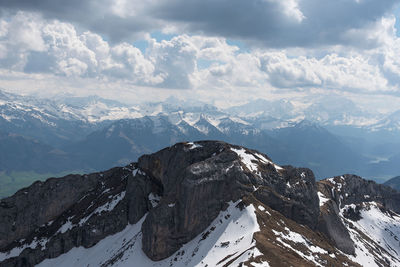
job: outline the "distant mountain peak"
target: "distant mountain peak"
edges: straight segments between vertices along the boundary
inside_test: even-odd
[[[306,131],[313,130],[322,131],[326,131],[325,129],[318,124],[309,120],[305,119],[302,120],[296,123],[293,123],[293,127],[300,130],[308,130]]]

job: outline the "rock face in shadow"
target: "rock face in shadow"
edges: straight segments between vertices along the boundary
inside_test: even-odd
[[[60,179],[49,179],[44,183],[39,181],[27,188],[19,191],[11,197],[0,200],[0,249],[4,249],[10,242],[24,237],[42,225],[56,218],[64,211],[73,205],[89,190],[95,186],[98,181],[95,175],[82,176],[78,175],[70,175]]]
[[[0,253],[20,247],[26,247],[18,257],[8,257],[5,261],[0,262],[0,266],[32,266],[47,258],[53,258],[67,252],[74,247],[91,247],[101,240],[124,229],[129,222],[135,223],[147,213],[152,206],[147,196],[153,189],[157,193],[157,185],[139,175],[134,175],[135,163],[125,167],[115,168],[104,172],[85,175],[72,175],[61,178],[52,178],[44,182],[36,182],[31,186],[17,192],[14,196],[1,200],[0,205]]]
[[[334,245],[345,253],[353,255],[355,252],[354,243],[349,234],[347,229],[343,223],[339,216],[339,210],[337,205],[333,202],[327,202],[321,210],[319,224],[317,229],[330,238]]]

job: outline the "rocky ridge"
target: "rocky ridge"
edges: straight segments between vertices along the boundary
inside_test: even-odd
[[[280,266],[284,265],[305,266],[359,266],[360,244],[375,244],[364,249],[371,250],[371,260],[381,266],[400,263],[396,252],[400,252],[389,239],[379,240],[363,230],[366,225],[362,219],[374,212],[382,213],[388,224],[395,225],[400,207],[400,193],[387,187],[349,175],[316,182],[312,170],[276,165],[265,155],[253,150],[216,141],[202,141],[194,143],[179,143],[153,154],[141,156],[137,162],[126,166],[88,175],[71,175],[61,178],[38,182],[0,201],[0,266],[52,266],[56,260],[58,266],[71,266],[72,260],[85,261],[84,256],[77,257],[76,250],[91,251],[106,258],[92,259],[91,266],[123,266],[131,261],[143,259],[142,266],[209,266],[215,265],[234,266],[241,264],[248,266]],[[114,252],[109,255],[101,249],[105,243]],[[400,226],[391,230],[393,241]],[[386,253],[372,253],[383,249]],[[106,240],[114,240],[112,244]]]

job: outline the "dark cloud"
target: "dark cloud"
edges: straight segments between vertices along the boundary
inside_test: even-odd
[[[36,12],[40,14],[45,18],[50,19],[57,19],[65,22],[69,22],[74,24],[83,30],[90,30],[104,36],[113,43],[130,40],[138,33],[150,31],[158,27],[158,23],[154,19],[143,16],[131,16],[123,18],[110,11],[113,1],[105,0],[89,0],[85,1],[77,0],[67,0],[69,1],[60,0],[0,0],[0,11],[3,7],[3,13],[6,11],[10,12],[23,11]]]
[[[183,26],[191,33],[201,33],[243,40],[269,47],[312,46],[340,44],[371,47],[375,45],[376,40],[365,38],[362,34],[354,35],[348,32],[370,26],[392,9],[399,0],[387,0],[383,1],[369,0],[284,0],[192,0],[128,1],[129,8],[135,11],[135,6],[139,6],[136,11],[121,17],[111,11],[111,5],[116,2],[108,0],[89,1],[73,0],[0,0],[0,7],[9,10],[25,10],[38,12],[47,18],[54,18],[74,23],[81,27],[101,34],[111,41],[116,42],[130,39],[138,33],[158,30],[169,23],[173,23]]]
[[[186,23],[192,31],[201,32],[252,41],[274,47],[301,46],[312,46],[338,44],[365,45],[374,45],[373,43],[367,44],[362,44],[363,40],[355,40],[346,33],[352,29],[359,29],[370,26],[388,12],[392,10],[394,5],[400,1],[396,0],[379,1],[371,0],[334,0],[299,0],[298,8],[304,16],[303,20],[299,21],[294,17],[296,13],[292,14],[283,10],[285,3],[289,6],[290,2],[295,3],[297,1],[277,1],[255,0],[251,1],[233,0],[171,0],[155,7],[153,11],[157,16],[166,20]]]
[[[67,1],[57,0],[51,1],[53,0],[1,0],[0,5],[4,8],[8,9],[21,10],[25,10],[43,13],[42,14],[46,17],[76,21],[76,20],[84,22],[89,20],[93,15],[97,14],[98,10],[93,10],[94,6],[92,1],[87,1],[71,0]],[[96,12],[91,13],[90,10],[94,11]]]

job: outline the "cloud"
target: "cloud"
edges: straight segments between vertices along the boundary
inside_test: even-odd
[[[118,83],[119,87],[145,86],[151,90],[155,88],[174,89],[191,89],[193,93],[202,90],[235,92],[237,98],[249,97],[245,92],[251,90],[253,95],[268,91],[291,90],[309,92],[316,89],[367,94],[399,94],[400,68],[397,57],[400,52],[400,40],[396,35],[395,18],[391,16],[379,19],[369,29],[360,29],[353,32],[354,36],[362,35],[376,44],[368,49],[343,45],[328,46],[309,48],[279,49],[266,47],[243,49],[230,43],[226,38],[183,34],[173,36],[170,40],[158,40],[146,36],[147,49],[143,51],[128,42],[114,43],[97,33],[87,30],[83,30],[73,24],[51,19],[46,19],[35,13],[20,11],[0,20],[0,69],[18,73],[43,74],[53,75],[55,81],[60,77],[86,79],[100,83]],[[298,15],[293,23],[302,23],[309,18],[306,13],[296,13],[301,7],[302,2],[285,2],[288,6],[284,8],[282,2],[265,0],[283,10],[281,16]],[[127,16],[121,9],[119,16]]]
[[[164,40],[159,42],[154,39],[148,39],[148,48],[146,54],[136,47],[126,42],[111,44],[106,41],[98,34],[88,31],[79,34],[74,25],[56,20],[47,21],[37,15],[20,11],[14,16],[10,17],[10,23],[5,20],[0,20],[1,25],[0,48],[0,68],[7,68],[17,71],[32,73],[48,72],[58,76],[74,76],[95,78],[109,80],[122,80],[133,84],[166,88],[187,89],[192,88],[191,76],[197,69],[197,58],[202,57],[206,58],[213,57],[226,58],[235,48],[223,50],[229,46],[215,38],[190,37],[186,35],[177,36],[168,41]]]
[[[192,34],[201,34],[243,40],[251,44],[276,48],[283,47],[310,47],[341,44],[370,47],[376,46],[376,40],[365,38],[360,34],[355,39],[353,33],[370,28],[379,20],[393,10],[394,5],[400,1],[396,0],[377,1],[373,0],[339,0],[335,1],[327,0],[225,0],[164,0],[158,1],[150,0],[132,1],[120,0],[116,1],[106,0],[71,1],[53,0],[14,0],[0,3],[0,8],[13,12],[18,10],[33,11],[41,14],[46,18],[59,20],[72,23],[86,29],[104,36],[113,43],[131,40],[148,32],[159,31],[165,29],[176,29],[181,33]]]
[[[378,66],[370,64],[368,58],[360,55],[355,55],[346,57],[340,56],[334,53],[327,55],[320,59],[312,58],[308,58],[303,56],[295,58],[288,58],[286,54],[282,52],[261,53],[260,57],[263,66],[262,69],[268,74],[270,83],[275,87],[282,88],[292,88],[319,87],[329,89],[355,90],[359,91],[372,92],[380,91],[382,92],[391,90],[386,79],[381,72]]]
[[[185,35],[173,37],[170,41],[164,41],[158,42],[153,39],[149,41],[148,55],[155,67],[155,73],[164,77],[163,82],[158,86],[168,88],[182,88],[186,89],[192,87],[190,79],[190,75],[195,71],[198,50],[189,37]]]
[[[27,60],[27,51],[43,51],[46,49],[44,41],[41,37],[39,28],[43,26],[39,20],[38,22],[37,16],[30,14],[25,17],[22,13],[18,13],[8,21],[4,20],[0,20],[0,64],[5,67],[13,69],[15,68],[19,68],[25,64]]]
[[[235,0],[172,0],[168,1],[160,1],[159,5],[152,7],[152,14],[167,21],[179,22],[188,27],[189,31],[203,33],[207,35],[216,35],[234,39],[240,39],[261,46],[276,47],[274,48],[301,46],[299,47],[344,44],[356,46],[365,45],[363,38],[356,40],[348,33],[358,29],[369,28],[377,21],[391,11],[397,0],[380,1],[368,0],[361,1],[345,0],[334,1],[326,0],[293,0],[287,1],[265,0],[251,0],[247,1]],[[374,45],[373,40],[368,40],[368,45]]]
[[[5,13],[11,14],[20,11],[25,11],[39,14],[47,19],[55,19],[64,22],[71,23],[79,27],[102,35],[114,43],[129,40],[153,29],[159,25],[156,20],[147,16],[142,16],[143,12],[139,9],[146,6],[147,0],[139,1],[127,1],[95,0],[82,1],[74,0],[66,1],[60,0],[18,0],[14,1],[0,1],[0,8]],[[120,10],[126,10],[123,12],[129,12],[131,16],[125,16]]]
[[[9,20],[0,20],[1,29],[0,42],[0,67],[19,71],[32,72],[47,72],[55,75],[105,78],[126,79],[138,84],[152,84],[161,82],[159,78],[153,76],[154,68],[153,63],[146,59],[140,50],[133,46],[126,43],[110,46],[100,35],[87,31],[79,34],[73,25],[55,20],[49,22],[44,20],[39,16],[24,12],[19,12]]]

